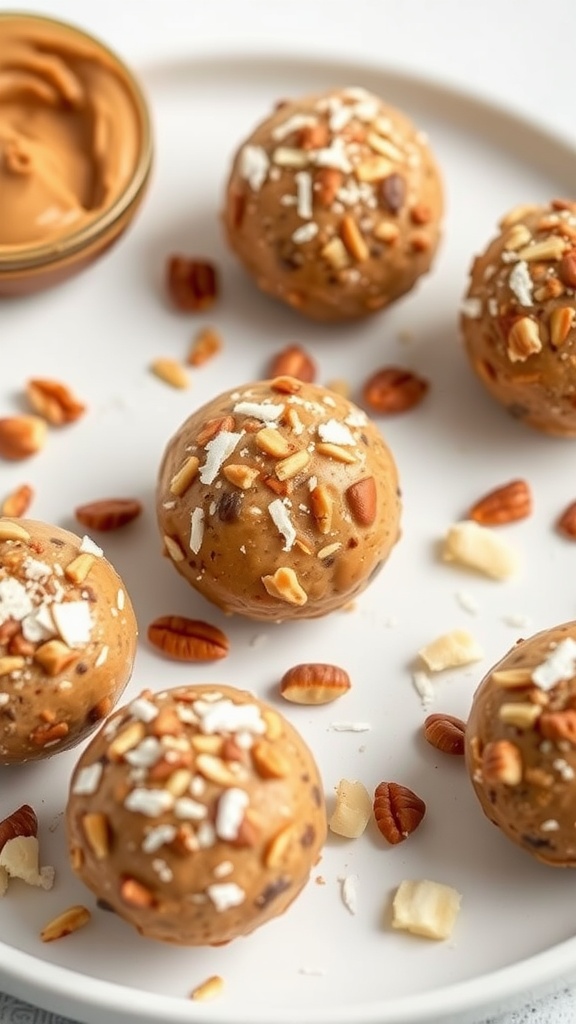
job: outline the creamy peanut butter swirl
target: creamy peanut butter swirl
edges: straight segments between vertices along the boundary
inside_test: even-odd
[[[96,42],[62,25],[30,17],[0,17],[0,251],[54,242],[86,226],[112,205],[124,190],[134,170],[141,144],[139,119],[122,66]]]

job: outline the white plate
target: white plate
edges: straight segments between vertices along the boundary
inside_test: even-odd
[[[371,791],[384,778],[411,786],[427,801],[428,813],[420,829],[402,846],[389,849],[373,826],[357,842],[331,837],[317,871],[327,884],[311,882],[287,915],[225,948],[179,950],[144,940],[118,919],[95,908],[91,925],[68,939],[44,947],[37,936],[44,922],[73,902],[95,903],[67,867],[62,815],[74,752],[40,765],[0,771],[0,814],[26,801],[38,808],[44,862],[56,865],[58,882],[49,894],[14,883],[2,903],[0,919],[0,988],[88,1022],[209,1020],[221,1024],[303,1023],[352,1024],[447,1021],[460,1013],[469,1019],[567,976],[576,965],[572,874],[545,868],[511,845],[481,815],[460,760],[438,754],[421,739],[424,710],[410,680],[416,649],[437,635],[459,626],[471,629],[486,652],[482,664],[439,677],[432,709],[466,716],[474,689],[486,669],[520,636],[576,616],[572,566],[576,550],[554,533],[553,520],[576,493],[572,443],[539,436],[513,421],[484,394],[469,370],[457,336],[457,312],[470,261],[507,207],[569,192],[576,170],[575,151],[519,119],[433,84],[360,66],[279,58],[213,56],[159,65],[144,72],[156,123],[157,161],[153,187],[135,228],[104,260],[74,281],[39,297],[2,304],[2,414],[20,409],[23,382],[31,375],[56,377],[69,383],[89,405],[89,415],[68,429],[51,433],[49,446],[31,463],[1,466],[2,492],[26,480],[38,490],[33,515],[75,529],[72,511],[81,502],[112,495],[138,496],[145,504],[145,516],[126,531],[105,538],[106,553],[122,574],[135,602],[143,638],[151,618],[172,611],[210,619],[227,630],[233,647],[228,661],[202,669],[163,662],[142,640],[129,693],[192,681],[221,681],[253,689],[279,706],[276,683],[295,661],[330,660],[349,669],[354,689],[336,705],[304,710],[281,704],[316,752],[329,798],[340,777],[360,778]],[[403,537],[386,568],[351,613],[280,627],[226,619],[191,592],[162,558],[153,513],[155,473],[165,442],[191,409],[220,391],[264,375],[270,355],[294,340],[303,343],[319,361],[322,381],[344,376],[356,392],[372,369],[392,363],[413,367],[431,381],[430,395],[417,411],[380,424],[399,463],[404,499]],[[432,275],[388,313],[365,323],[336,329],[310,324],[258,294],[225,251],[218,220],[227,165],[237,143],[280,97],[352,82],[366,86],[407,111],[429,135],[445,174],[448,206],[444,246]],[[531,519],[503,530],[525,553],[520,578],[501,585],[440,565],[434,548],[446,529],[483,491],[515,477],[525,477],[533,486],[537,508]],[[179,251],[212,256],[221,267],[225,294],[209,320],[225,336],[224,354],[196,372],[190,392],[174,392],[147,373],[157,355],[183,356],[200,320],[173,313],[164,299],[163,276],[166,255]],[[454,885],[464,896],[452,940],[437,944],[390,930],[390,897],[401,879],[425,877]],[[226,978],[226,994],[211,1006],[190,1004],[190,988],[215,972]],[[358,913],[352,916],[341,900],[339,878],[357,875]],[[331,721],[369,721],[371,730],[361,735],[330,730]],[[478,603],[478,615],[467,614],[457,599],[462,590]]]

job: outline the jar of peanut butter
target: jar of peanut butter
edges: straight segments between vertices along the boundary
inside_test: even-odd
[[[152,159],[152,139],[148,107],[135,77],[116,55],[87,33],[62,22],[35,15],[0,13],[0,296],[29,293],[63,280],[86,266],[113,244],[129,225],[142,200],[150,174]]]

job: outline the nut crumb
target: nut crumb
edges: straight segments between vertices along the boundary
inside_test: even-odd
[[[212,975],[193,989],[189,997],[195,1001],[206,1001],[214,999],[222,994],[225,986],[224,979],[218,975]]]

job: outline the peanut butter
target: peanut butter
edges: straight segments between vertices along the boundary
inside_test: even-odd
[[[0,255],[35,245],[49,245],[78,232],[97,219],[119,199],[132,178],[142,144],[140,122],[124,68],[104,47],[70,27],[39,18],[20,16],[0,17]]]

